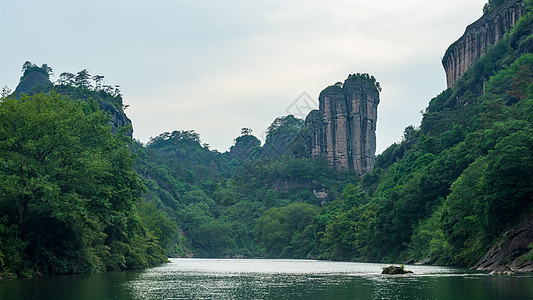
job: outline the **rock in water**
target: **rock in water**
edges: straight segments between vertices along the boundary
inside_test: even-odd
[[[50,87],[52,84],[47,75],[46,75],[41,72],[35,71],[30,73],[23,77],[15,89],[14,93],[20,98],[21,94],[25,93],[26,94],[30,94],[34,90],[40,87],[46,87],[46,86]]]
[[[492,275],[507,275],[507,276],[515,274],[515,273],[512,269],[507,266],[500,266],[496,268],[496,269],[489,273]]]
[[[395,266],[391,265],[391,266],[383,268],[382,274],[386,274],[393,275],[401,274],[414,273],[411,271],[405,270],[403,266]]]

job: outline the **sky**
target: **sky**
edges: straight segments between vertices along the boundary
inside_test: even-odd
[[[292,114],[303,119],[310,109],[317,108],[320,91],[354,73],[368,73],[375,76],[383,88],[378,109],[377,134],[377,153],[400,141],[405,127],[420,124],[421,114],[430,100],[446,88],[445,74],[441,62],[447,47],[462,35],[466,27],[480,17],[485,0],[374,0],[286,1],[228,0],[224,1],[184,0],[121,1],[113,0],[74,1],[70,0],[22,0],[0,2],[0,87],[6,86],[14,90],[21,75],[21,67],[25,61],[49,65],[55,72],[54,82],[62,72],[76,73],[85,68],[93,75],[103,75],[106,84],[119,85],[127,106],[126,113],[133,123],[134,137],[144,143],[164,132],[176,130],[194,130],[200,134],[202,142],[221,152],[227,151],[243,127],[251,128],[256,136],[263,139],[267,128],[276,117]]]

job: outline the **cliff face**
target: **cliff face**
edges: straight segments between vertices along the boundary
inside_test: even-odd
[[[312,110],[307,116],[305,120],[305,125],[308,131],[305,136],[306,142],[306,157],[316,157],[322,155],[325,151],[326,140],[325,139],[325,128],[322,113],[318,110]]]
[[[64,90],[57,90],[47,76],[40,72],[31,72],[20,81],[15,90],[14,93],[18,98],[22,94],[30,94],[43,92],[47,93],[54,90],[62,94],[72,96],[72,87],[70,91]],[[120,109],[99,97],[99,92],[87,92],[81,98],[85,100],[92,97],[97,101],[101,109],[111,116],[110,124],[112,128],[112,131],[115,135],[118,131],[118,129],[132,124],[131,120],[128,118],[123,109]],[[131,138],[134,130],[130,128],[128,134]]]
[[[27,75],[20,81],[14,92],[19,98],[22,93],[29,94],[37,88],[42,87],[51,87],[52,83],[47,76],[40,72],[33,72]]]
[[[533,250],[530,245],[533,243],[533,214],[531,214],[518,225],[504,233],[498,242],[494,244],[484,257],[475,264],[472,269],[487,271],[491,271],[495,274],[501,274],[506,275],[515,272],[533,272]]]
[[[349,76],[344,83],[331,86],[322,91],[319,97],[319,111],[311,111],[306,119],[307,136],[306,137],[307,155],[311,157],[324,156],[335,170],[352,170],[359,174],[363,174],[372,170],[375,161],[377,108],[379,101],[379,85],[372,76],[358,74]]]
[[[445,70],[447,81],[447,87],[452,88],[465,71],[473,65],[476,59],[480,58],[487,50],[488,46],[496,43],[502,38],[506,31],[515,25],[520,16],[524,15],[526,11],[525,0],[514,0],[505,2],[502,6],[494,8],[492,11],[486,13],[478,20],[467,27],[465,32],[462,37],[448,48],[444,56],[442,63]]]
[[[112,128],[112,132],[115,134],[117,133],[119,128],[125,127],[127,126],[131,126],[132,124],[131,120],[128,118],[123,109],[118,109],[112,105],[101,100],[102,99],[97,99],[98,105],[99,103],[100,108],[110,115],[111,119],[110,124]],[[130,127],[127,134],[131,137],[133,137],[133,129],[134,128]]]

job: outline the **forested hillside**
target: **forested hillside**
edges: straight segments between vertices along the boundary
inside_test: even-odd
[[[265,147],[257,146],[245,152],[249,157],[211,151],[207,145],[202,145],[198,135],[191,131],[175,131],[171,133],[164,133],[153,139],[145,146],[134,142],[134,151],[137,156],[136,170],[144,178],[147,189],[146,198],[158,204],[180,227],[173,254],[184,256],[217,257],[307,257],[309,253],[301,250],[296,253],[286,250],[294,234],[303,231],[319,211],[321,206],[338,196],[347,182],[356,178],[347,174],[337,174],[329,168],[326,161],[278,154],[273,147],[287,136],[295,136],[295,128],[302,129],[296,125],[294,116],[277,118],[270,128]],[[291,218],[291,225],[278,219],[280,228],[269,228],[267,234],[277,234],[276,238],[266,243],[277,243],[281,248],[273,251],[262,243],[270,238],[263,236],[264,229],[257,219],[265,220],[265,213],[271,209],[287,215],[286,207],[296,209]],[[235,140],[247,145],[249,141],[256,141],[249,130],[243,129],[243,134]],[[313,241],[304,241],[313,245],[315,236],[309,236]],[[307,214],[299,215],[308,210]]]
[[[324,216],[333,216],[327,224],[324,237],[319,246],[323,257],[333,259],[377,261],[403,261],[426,259],[433,263],[471,266],[510,228],[531,214],[533,191],[533,98],[533,57],[531,45],[533,17],[529,11],[504,38],[490,49],[456,84],[453,89],[448,89],[430,101],[419,127],[410,126],[405,129],[402,142],[392,145],[378,157],[374,171],[363,178],[358,188],[344,191],[343,208],[332,206],[326,207]],[[513,260],[524,254],[523,260],[531,260],[531,244],[529,249],[522,249],[520,254],[508,259]],[[349,204],[350,199],[358,199],[358,203]]]
[[[312,258],[349,261],[404,262],[424,261],[444,265],[473,266],[493,246],[509,238],[509,234],[533,214],[533,7],[527,0],[527,11],[512,28],[448,89],[429,101],[420,124],[406,127],[401,142],[393,144],[376,158],[374,169],[360,178],[352,171],[334,171],[325,156],[307,157],[301,138],[307,131],[304,121],[290,115],[277,118],[268,129],[264,145],[245,127],[229,152],[222,153],[209,148],[195,131],[164,132],[145,144],[131,139],[132,131],[118,86],[103,85],[103,75],[90,76],[86,69],[75,74],[63,72],[55,84],[49,80],[52,69],[45,64],[39,67],[27,61],[19,86],[14,94],[4,89],[0,99],[0,273],[23,277],[140,268],[157,265],[165,261],[167,256],[208,257]],[[533,265],[533,238],[516,250],[508,260]],[[503,5],[506,1],[490,1],[485,7],[486,14]]]
[[[141,201],[142,182],[132,168],[134,160],[128,147],[128,138],[122,130],[115,135],[111,132],[110,119],[93,100],[77,102],[54,92],[47,94],[24,95],[19,99],[9,96],[4,89],[0,103],[0,272],[23,277],[54,274],[79,273],[138,268],[152,266],[167,261],[162,245],[167,237],[157,234],[156,228],[150,227],[150,219],[161,214],[157,211],[148,213],[147,204]]]
[[[392,145],[377,157],[374,170],[360,179],[349,173],[333,173],[324,160],[303,158],[292,153],[265,159],[259,154],[266,149],[253,142],[244,159],[240,156],[229,161],[227,154],[209,151],[196,140],[196,150],[192,151],[183,144],[171,151],[174,136],[185,135],[178,132],[158,137],[145,148],[165,157],[173,157],[177,165],[173,167],[164,158],[156,174],[153,163],[149,177],[161,201],[170,208],[184,234],[184,245],[192,255],[209,256],[249,255],[271,257],[303,257],[342,260],[373,261],[415,261],[423,259],[431,263],[471,266],[508,230],[530,214],[533,190],[533,152],[532,109],[533,55],[531,51],[532,16],[528,11],[509,32],[466,72],[453,88],[443,92],[429,102],[420,125],[407,127],[401,142]],[[257,140],[247,132],[235,141]],[[526,260],[530,259],[529,248],[520,250]],[[491,2],[486,11],[503,4]],[[165,148],[154,144],[166,142]],[[194,161],[194,168],[185,166]]]

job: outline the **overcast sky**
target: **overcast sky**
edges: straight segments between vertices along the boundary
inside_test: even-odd
[[[126,1],[104,0],[81,1],[63,0],[23,0],[0,2],[0,85],[15,89],[23,63],[28,60],[40,65],[45,62],[54,69],[55,79],[63,72],[75,73],[85,68],[93,75],[104,75],[106,84],[120,85],[127,108],[126,112],[133,122],[135,138],[145,142],[165,131],[193,129],[199,133],[203,142],[222,152],[228,149],[243,127],[250,127],[259,138],[275,118],[291,113],[304,118],[302,107],[313,106],[321,90],[338,81],[343,81],[351,73],[369,73],[375,76],[383,88],[378,109],[377,138],[379,153],[401,138],[404,128],[411,124],[419,126],[422,111],[431,99],[445,89],[446,83],[441,61],[447,47],[464,33],[465,27],[480,17],[485,0],[382,0],[352,1],[338,0],[324,1],[312,0],[224,1],[178,0]],[[299,97],[305,92],[312,98],[307,106]]]

